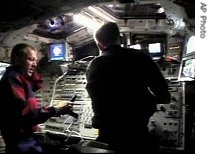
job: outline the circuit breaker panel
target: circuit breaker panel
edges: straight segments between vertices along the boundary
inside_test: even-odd
[[[54,133],[61,133],[65,134],[69,136],[74,136],[82,138],[93,139],[95,139],[98,135],[98,130],[93,128],[92,127],[92,121],[91,121],[93,114],[92,110],[91,101],[85,88],[86,84],[85,68],[80,67],[82,66],[72,64],[72,65],[68,66],[68,70],[64,74],[60,76],[55,79],[53,79],[47,76],[45,76],[45,83],[49,83],[47,87],[44,89],[46,89],[44,93],[40,99],[40,101],[42,101],[42,105],[47,103],[43,101],[41,99],[46,98],[44,99],[52,105],[53,105],[60,101],[69,101],[76,95],[74,102],[73,108],[73,112],[78,114],[78,118],[73,117],[70,115],[63,115],[59,117],[53,117],[49,119],[48,120],[44,125],[43,131],[48,131]],[[46,91],[49,92],[47,95]],[[39,94],[36,95],[40,95],[40,92]]]
[[[161,149],[178,150],[184,150],[185,139],[184,134],[185,136],[185,106],[183,100],[183,90],[182,83],[177,80],[177,78],[169,78],[167,79],[169,87],[169,90],[171,94],[171,102],[168,104],[158,104],[157,106],[157,110],[150,119],[148,126],[149,130],[157,136]]]

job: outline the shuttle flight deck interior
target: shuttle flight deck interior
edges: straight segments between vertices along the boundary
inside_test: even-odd
[[[0,78],[4,74],[5,68],[10,65],[9,59],[11,50],[14,45],[18,43],[27,43],[32,45],[39,50],[39,57],[40,61],[38,70],[44,78],[44,82],[45,86],[44,90],[37,92],[37,98],[40,102],[40,106],[52,105],[61,100],[69,100],[74,99],[73,112],[79,116],[69,115],[65,115],[58,117],[51,117],[46,123],[40,124],[40,131],[34,133],[43,146],[50,152],[71,153],[75,152],[84,153],[113,153],[113,151],[107,149],[107,144],[98,142],[94,140],[98,135],[98,130],[92,127],[91,119],[93,115],[91,104],[91,100],[85,88],[86,84],[86,78],[85,74],[86,68],[91,60],[100,54],[92,36],[95,29],[105,22],[110,21],[115,22],[119,26],[121,37],[121,45],[125,47],[138,49],[149,48],[149,53],[160,68],[164,76],[168,83],[172,101],[168,104],[157,104],[157,110],[150,119],[148,126],[149,131],[155,134],[158,139],[161,154],[191,154],[195,153],[195,50],[194,46],[195,28],[195,18],[194,13],[195,1],[185,0],[117,0],[88,0],[80,1],[64,0],[46,1],[8,0],[4,0],[0,2],[0,7],[4,6],[7,9],[1,9],[0,32]],[[4,142],[0,134],[0,153],[4,153],[5,147]]]

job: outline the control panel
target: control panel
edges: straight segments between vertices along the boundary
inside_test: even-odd
[[[69,66],[68,71],[65,75],[55,78],[54,76],[52,77],[45,74],[45,83],[47,83],[44,93],[38,93],[39,98],[42,106],[50,102],[55,105],[58,101],[65,100],[69,101],[77,94],[73,107],[73,111],[79,115],[77,119],[69,115],[65,115],[58,117],[53,117],[48,120],[44,125],[43,131],[48,132],[57,133],[61,133],[66,136],[73,137],[78,137],[82,139],[86,139],[91,140],[97,138],[98,134],[98,130],[93,128],[91,121],[93,114],[91,103],[91,100],[85,88],[86,82],[85,69],[81,69],[81,67],[77,67],[73,66]],[[166,79],[168,83],[171,96],[171,102],[168,104],[157,104],[157,111],[152,115],[148,124],[149,131],[155,134],[158,138],[161,149],[183,150],[185,146],[185,112],[186,112],[184,99],[183,88],[182,82],[178,81],[178,78],[176,74],[171,75],[171,74],[166,73]]]
[[[60,101],[65,101],[63,100],[70,101],[76,95],[73,106],[73,112],[77,114],[78,114],[78,118],[73,117],[70,115],[63,115],[59,117],[53,117],[49,119],[48,120],[44,125],[43,131],[47,132],[58,133],[62,133],[69,136],[73,136],[83,138],[91,139],[95,139],[98,135],[98,130],[93,128],[92,125],[92,118],[93,114],[92,110],[91,101],[85,88],[86,84],[86,82],[85,69],[81,69],[80,67],[76,67],[72,65],[73,66],[69,66],[68,70],[65,74],[60,76],[55,79],[52,80],[52,79],[46,76],[45,81],[45,82],[50,84],[47,88],[49,92],[48,96],[42,94],[40,97],[40,100],[43,99],[42,97],[48,98],[48,102],[52,102],[49,104],[53,105]],[[42,102],[42,104],[47,104],[44,102]],[[39,97],[40,93],[38,93]]]
[[[182,84],[176,79],[178,78],[171,78],[167,79],[169,87],[169,90],[171,94],[171,102],[168,104],[158,104],[157,106],[157,110],[150,119],[148,126],[149,130],[153,133],[158,137],[160,146],[164,149],[168,149],[183,150],[184,148],[184,143],[185,123],[185,107],[183,103],[183,89]]]

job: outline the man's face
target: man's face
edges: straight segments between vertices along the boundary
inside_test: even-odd
[[[25,70],[27,75],[29,76],[33,76],[32,75],[34,72],[37,66],[37,51],[34,50],[30,48],[25,49],[27,50],[26,54],[23,60],[24,61],[24,65],[23,66]]]

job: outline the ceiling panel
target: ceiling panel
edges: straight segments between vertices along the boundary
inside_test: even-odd
[[[161,10],[161,6],[158,4],[154,3],[144,4],[132,3],[128,3],[126,4],[122,4],[108,5],[110,4],[99,5],[100,8],[109,13],[116,18],[121,19],[131,19],[138,18],[145,19],[143,18],[152,19],[164,19],[166,18],[166,14],[164,12],[160,12]]]

